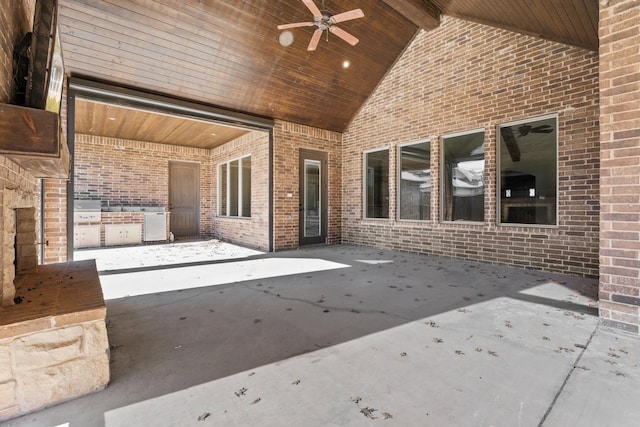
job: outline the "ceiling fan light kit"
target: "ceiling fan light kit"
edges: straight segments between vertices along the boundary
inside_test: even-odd
[[[292,44],[294,40],[294,36],[292,32],[288,30],[285,30],[280,34],[279,38],[279,42],[283,47],[287,47],[291,45]]]
[[[320,10],[312,0],[301,0],[305,5],[313,14],[313,22],[302,22],[278,25],[278,30],[287,30],[292,28],[305,27],[317,27],[313,34],[307,49],[309,51],[314,51],[317,47],[323,33],[326,31],[330,32],[354,47],[360,41],[356,37],[334,24],[364,17],[364,14],[361,9],[356,9],[338,14],[334,14],[326,10]],[[280,43],[284,46],[289,46],[282,43],[282,33],[280,39]],[[293,35],[291,35],[291,42],[289,45],[293,42]]]

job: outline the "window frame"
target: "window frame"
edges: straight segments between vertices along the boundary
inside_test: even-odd
[[[431,155],[432,147],[432,139],[427,137],[422,139],[398,144],[397,146],[396,185],[396,220],[404,222],[415,222],[415,221],[423,223],[433,221],[431,210],[433,206],[432,202],[433,190],[433,185],[429,198],[429,218],[425,219],[413,219],[401,218],[401,190],[402,158],[401,154],[403,146],[404,147],[426,143],[429,143],[429,169],[431,173],[432,184],[433,182],[433,170],[431,167],[431,161],[433,156]]]
[[[520,120],[498,124],[496,126],[496,225],[503,227],[524,227],[547,228],[555,228],[559,227],[559,162],[559,113],[552,113],[544,115],[530,117]],[[513,126],[548,119],[555,119],[556,125],[554,129],[556,141],[556,174],[555,178],[556,192],[555,213],[554,211],[555,224],[542,224],[502,222],[502,187],[501,183],[502,179],[501,158],[501,139],[500,128],[508,126]]]
[[[486,192],[484,193],[485,197],[483,197],[483,221],[461,220],[444,220],[445,196],[445,184],[443,175],[445,160],[445,151],[444,149],[445,139],[478,133],[482,132],[483,136],[483,143],[485,147],[485,153],[483,156],[484,165],[483,170],[483,186],[486,191],[486,172],[487,168],[486,159],[487,137],[486,128],[482,127],[458,132],[444,134],[440,136],[439,157],[439,189],[440,193],[439,202],[439,210],[440,222],[443,224],[459,224],[482,225],[486,222],[486,217],[485,212],[487,199],[486,196]]]
[[[250,219],[252,216],[243,216],[241,215],[244,209],[243,204],[243,193],[244,189],[243,182],[243,175],[242,171],[243,167],[243,160],[247,158],[251,159],[251,154],[247,154],[242,156],[236,157],[220,163],[217,166],[218,183],[217,187],[218,193],[218,210],[217,208],[218,217],[226,218],[245,219]],[[231,163],[238,161],[237,193],[236,194],[238,215],[230,215],[231,189]],[[221,196],[222,192],[222,170],[223,166],[226,166],[226,199],[224,203],[226,207],[226,214],[222,214],[223,201]]]
[[[370,154],[383,151],[387,151],[388,155],[388,162],[387,166],[389,170],[388,173],[388,177],[390,177],[391,169],[391,146],[385,146],[363,151],[362,160],[362,217],[364,220],[383,221],[389,221],[391,218],[391,205],[389,202],[387,217],[367,217],[367,188],[368,184],[367,177],[367,156]],[[388,178],[387,189],[390,195],[390,181]]]

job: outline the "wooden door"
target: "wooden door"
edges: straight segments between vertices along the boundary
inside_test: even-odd
[[[169,197],[170,223],[170,231],[177,237],[195,237],[199,235],[199,164],[193,163],[169,162]]]
[[[327,161],[327,153],[312,150],[300,149],[299,156],[299,195],[300,199],[299,212],[299,245],[326,243],[328,222],[327,217],[328,208]]]

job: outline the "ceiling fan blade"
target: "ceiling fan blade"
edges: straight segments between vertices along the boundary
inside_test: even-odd
[[[322,17],[322,13],[312,0],[302,0],[302,1],[305,5],[312,13],[314,17]]]
[[[294,23],[278,25],[277,28],[278,30],[291,29],[289,28],[305,27],[312,26],[315,24],[311,22],[300,22],[298,23]]]
[[[355,9],[350,11],[349,11],[337,14],[338,15],[333,15],[329,20],[333,23],[337,23],[364,17],[364,12],[360,9]]]
[[[354,46],[359,42],[359,39],[344,30],[340,28],[335,26],[331,26],[328,30],[351,45]]]
[[[531,132],[538,133],[550,133],[553,131],[553,127],[552,127],[549,125],[539,125],[541,126],[533,127],[531,130]]]
[[[323,32],[324,31],[320,29],[316,29],[313,35],[307,49],[309,51],[315,51]]]
[[[521,153],[515,136],[511,127],[507,126],[500,129],[501,134],[509,153],[511,158],[513,162],[519,162],[521,157]]]

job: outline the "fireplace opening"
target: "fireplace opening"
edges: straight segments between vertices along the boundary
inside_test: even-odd
[[[22,303],[22,298],[16,295],[14,281],[21,273],[33,272],[37,270],[38,261],[37,250],[37,209],[33,207],[18,207],[5,210],[4,221],[5,228],[3,248],[3,254],[2,288],[0,294],[2,301],[1,305],[10,305]]]

